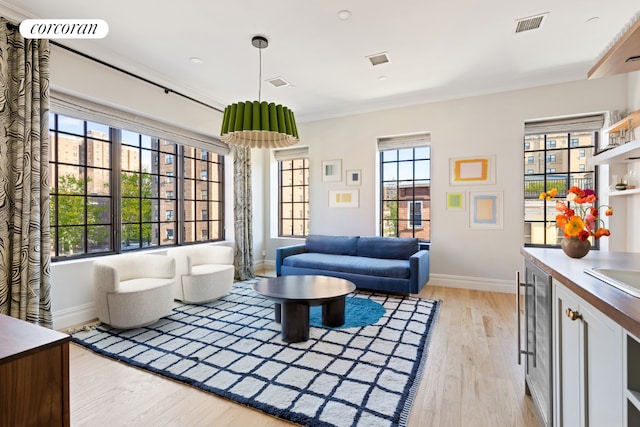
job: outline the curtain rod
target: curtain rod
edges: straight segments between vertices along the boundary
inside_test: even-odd
[[[223,114],[223,110],[215,107],[189,96],[171,89],[153,81],[121,68],[84,53],[54,41],[50,39],[50,43],[56,46],[95,62],[140,80],[144,82],[163,89],[166,94],[173,93],[186,99],[219,112]]]

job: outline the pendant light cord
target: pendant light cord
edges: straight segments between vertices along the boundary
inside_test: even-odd
[[[261,89],[262,73],[261,58],[261,54],[262,50],[263,49],[259,48],[259,94],[258,101],[261,102]]]

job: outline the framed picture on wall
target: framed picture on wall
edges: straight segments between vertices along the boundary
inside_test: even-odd
[[[467,185],[490,184],[495,184],[495,155],[488,156],[480,156],[461,158],[450,158],[450,185]]]
[[[338,182],[342,181],[342,161],[339,159],[335,160],[326,160],[322,161],[322,182]]]
[[[346,184],[349,186],[359,186],[361,183],[361,170],[347,170],[346,173]]]
[[[359,206],[359,190],[355,189],[344,189],[342,190],[333,190],[329,191],[329,208],[354,208]]]
[[[465,210],[465,192],[447,192],[447,199],[446,210]]]
[[[502,192],[469,192],[469,202],[470,206],[469,215],[469,224],[470,228],[487,229],[503,229],[503,197]]]

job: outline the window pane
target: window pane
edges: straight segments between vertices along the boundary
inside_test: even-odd
[[[110,195],[110,182],[111,172],[110,170],[89,168],[87,171],[87,193],[95,195]]]
[[[125,130],[121,130],[121,139],[122,143],[128,145],[136,147],[139,147],[140,143],[140,135],[136,133]]]
[[[108,225],[103,225],[99,226],[91,226],[87,227],[88,247],[88,253],[106,252],[110,251],[110,233],[111,227]]]
[[[138,149],[126,146],[121,146],[121,167],[123,171],[140,171],[140,155]]]
[[[64,226],[58,228],[57,236],[58,238],[58,245],[59,255],[63,256],[68,255],[81,254],[85,253],[84,238],[84,227],[80,226],[70,227]]]
[[[397,151],[398,150],[389,150],[387,151],[383,151],[381,152],[382,160],[383,162],[396,161],[398,160]]]
[[[110,141],[110,134],[109,127],[106,125],[90,122],[86,122],[87,128],[87,135],[93,137],[91,138],[100,139],[106,141]]]
[[[110,224],[111,220],[111,207],[110,203],[111,199],[108,197],[87,197],[87,224]]]
[[[382,168],[382,180],[385,181],[393,181],[398,179],[398,163],[383,163]]]
[[[59,134],[58,139],[58,154],[60,163],[67,163],[76,165],[80,165],[84,164],[84,138],[80,137]]]
[[[121,215],[123,223],[134,223],[140,220],[139,200],[132,198],[123,198],[122,202]]]
[[[58,184],[57,190],[59,194],[85,194],[84,175],[84,168],[64,165],[58,165]]]
[[[83,196],[58,196],[58,225],[83,225],[85,222],[85,211],[84,207],[85,199]]]
[[[547,135],[546,144],[546,149],[568,148],[568,140],[569,142],[568,134],[564,133],[560,133],[556,134],[551,134]]]
[[[58,116],[58,131],[61,132],[70,133],[78,135],[84,135],[84,121],[82,120],[64,116]]]

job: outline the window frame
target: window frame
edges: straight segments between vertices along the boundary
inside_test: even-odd
[[[425,242],[430,242],[431,224],[430,210],[431,204],[431,167],[432,157],[430,144],[423,144],[413,146],[379,149],[380,181],[380,218],[379,231],[381,236],[394,237],[416,237]],[[408,217],[409,203],[415,203],[419,201],[422,205],[421,216],[421,227],[416,226],[413,220]],[[426,173],[429,179],[422,179],[416,176],[416,162],[426,162],[429,169]],[[396,179],[385,179],[385,165],[396,164]],[[406,179],[400,176],[401,165],[411,162],[411,179]],[[411,189],[411,197],[407,199],[401,199],[400,193],[402,188]],[[401,219],[401,203],[407,201],[407,219]],[[415,183],[428,182],[426,186],[425,195],[420,195],[417,189],[423,187]],[[416,150],[427,148],[427,157],[416,157]],[[409,153],[407,150],[411,150],[411,159],[403,158],[403,154]],[[411,230],[411,236],[403,235],[403,230]],[[407,226],[403,229],[400,224],[406,222]],[[392,217],[394,206],[396,211],[395,217]],[[423,239],[418,233],[427,235]],[[392,153],[396,154],[386,156],[385,153]]]
[[[557,243],[549,242],[547,232],[542,233],[544,243],[532,243],[534,224],[543,224],[544,231],[549,226],[555,226],[555,215],[551,204],[555,204],[555,199],[550,201],[540,200],[542,215],[542,220],[527,220],[527,201],[539,200],[539,193],[543,191],[549,191],[560,183],[566,188],[560,191],[556,199],[565,200],[567,189],[574,185],[584,188],[593,188],[597,195],[598,189],[598,166],[593,164],[593,169],[587,169],[585,165],[587,161],[587,149],[592,149],[592,156],[596,151],[600,142],[600,132],[596,130],[581,131],[576,129],[567,131],[556,130],[533,134],[525,135],[523,147],[523,155],[524,165],[529,164],[528,159],[537,154],[540,160],[544,160],[544,165],[539,165],[539,170],[531,172],[525,168],[524,177],[524,215],[523,219],[525,242],[524,247],[543,247],[556,248],[560,246],[561,233],[558,229]],[[566,166],[563,165],[559,173],[556,168],[549,168],[549,159],[554,158],[557,165],[559,157],[562,164],[564,155],[566,159]],[[543,139],[542,148],[531,148],[531,143],[527,141],[527,137],[538,137]],[[580,134],[591,133],[591,145],[580,145]],[[559,135],[566,139],[566,147],[558,147],[557,140]],[[599,249],[599,241],[591,239],[593,248]],[[591,175],[591,179],[574,177],[574,175]],[[542,183],[541,188],[529,192],[527,188],[537,188],[538,183]],[[527,229],[530,236],[527,242]],[[561,152],[562,156],[555,156]],[[575,153],[575,160],[571,155]],[[549,151],[554,151],[550,155]]]
[[[184,177],[181,171],[184,150],[196,148],[178,144],[165,139],[157,138],[132,131],[118,129],[96,121],[50,111],[50,157],[49,166],[51,173],[51,221],[52,237],[51,250],[52,262],[100,256],[184,244],[220,241],[224,239],[224,156],[212,151],[200,150],[199,156],[208,158],[200,161],[207,164],[213,163],[218,170],[217,200],[206,203],[207,210],[217,203],[217,231],[208,235],[217,237],[204,240],[198,238],[193,241],[185,241],[183,208],[184,204]],[[91,222],[96,220],[86,214],[92,194],[86,194],[87,184],[83,184],[85,194],[78,194],[73,197],[84,197],[84,224],[69,224],[85,230],[79,250],[67,250],[61,246],[58,229],[67,225],[61,221],[59,213],[61,196],[66,196],[58,191],[59,164],[85,168],[94,167],[87,165],[87,152],[91,149],[88,140],[104,141],[86,133],[88,124],[94,124],[109,131],[109,165],[97,169],[108,171],[110,175],[108,193],[101,197],[109,199],[109,220],[107,224]],[[73,164],[62,161],[58,153],[60,135],[71,135],[84,141],[84,157]],[[150,178],[150,194],[138,192],[136,197],[129,188],[123,195],[123,173],[135,173],[141,189],[140,179],[145,176]],[[87,228],[96,225],[109,225],[101,244],[106,248],[98,251],[91,249],[87,242]],[[150,244],[146,244],[147,235],[140,227],[139,237],[135,244],[125,245],[123,230],[127,224],[141,227],[145,224],[151,224]],[[137,222],[123,221],[124,199],[137,203],[141,212]],[[83,134],[70,134],[59,127],[59,121],[68,119],[84,126]],[[122,157],[123,150],[137,165],[123,168]],[[139,139],[138,143],[129,143],[121,139],[125,132],[129,139],[135,134]],[[148,219],[142,216],[142,205],[148,206]],[[172,188],[162,197],[162,188],[167,184]],[[169,201],[172,207],[163,206],[162,201]],[[167,220],[168,210],[173,212],[172,219]],[[163,242],[163,234],[172,237]],[[143,162],[150,171],[143,170]],[[165,171],[169,166],[172,171]],[[210,212],[208,217],[215,217]],[[177,148],[170,152],[171,147]],[[213,192],[207,191],[208,196]]]
[[[310,219],[306,212],[310,212],[309,187],[310,176],[309,171],[309,159],[305,157],[277,160],[278,176],[278,237],[299,238],[303,238],[309,236],[309,227]],[[283,174],[287,172],[291,172],[291,184],[284,185],[283,181]],[[291,204],[291,218],[284,218],[285,204]],[[301,171],[302,175],[302,183],[295,184],[294,177],[296,171]],[[296,187],[299,187],[298,191],[302,193],[302,200],[295,201]],[[302,234],[296,234],[296,224],[302,223]],[[289,187],[291,195],[290,199],[284,200],[284,193]],[[302,209],[302,218],[296,218],[295,209]],[[285,226],[285,221],[290,221],[291,225],[289,228]],[[285,168],[285,163],[291,164],[291,168]],[[302,162],[302,167],[294,167],[301,162]]]

